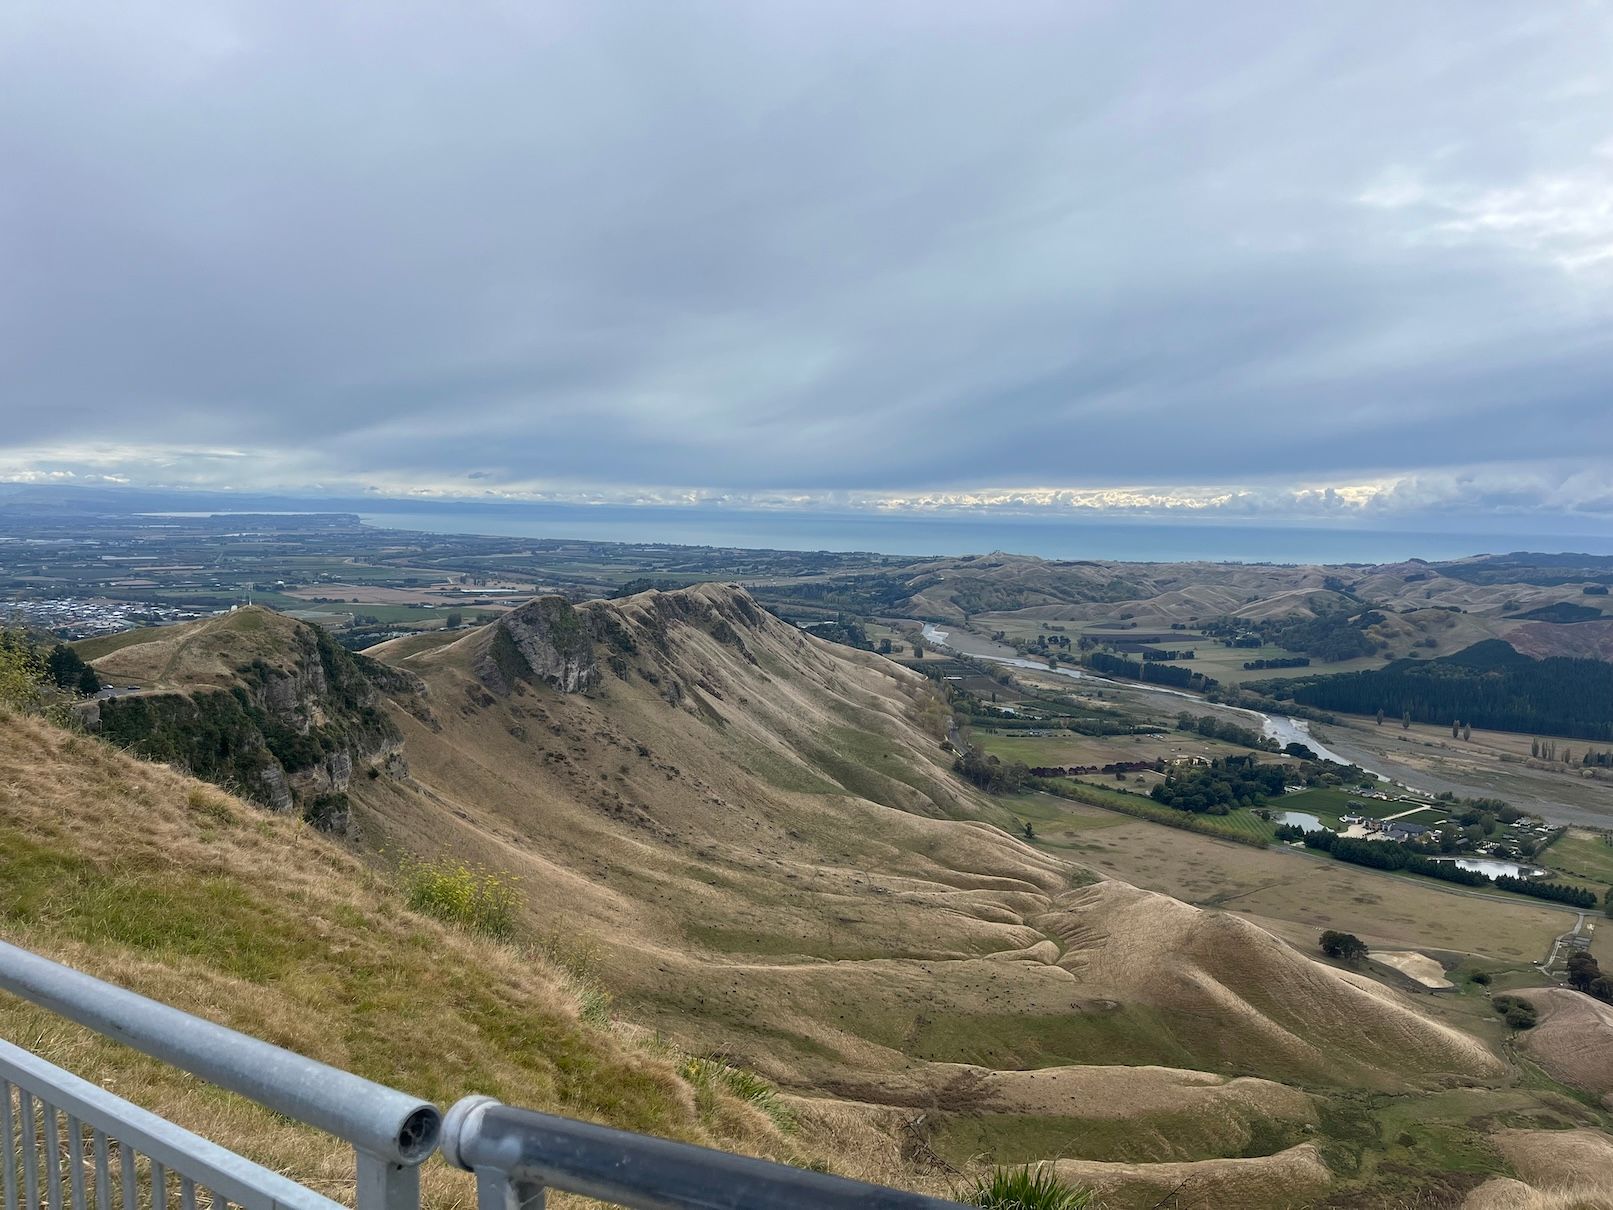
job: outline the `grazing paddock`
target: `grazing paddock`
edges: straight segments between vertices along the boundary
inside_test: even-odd
[[[1573,919],[1572,915],[1527,901],[1499,902],[1451,891],[1431,881],[1389,875],[1295,851],[1253,848],[1140,820],[1127,820],[1114,827],[1072,829],[1059,835],[1056,823],[1038,824],[1038,833],[1055,837],[1068,855],[1097,871],[1204,906],[1221,907],[1264,920],[1284,921],[1296,929],[1295,936],[1330,928],[1357,933],[1375,946],[1393,949],[1432,948],[1473,954],[1506,963],[1539,961]],[[1081,812],[1093,808],[1072,803]]]

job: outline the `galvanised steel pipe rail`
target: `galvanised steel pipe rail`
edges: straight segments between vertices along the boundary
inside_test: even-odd
[[[466,1097],[450,1108],[443,1125],[442,1151],[448,1162],[476,1174],[478,1210],[541,1210],[547,1189],[564,1191],[639,1210],[957,1210],[957,1203],[751,1158],[503,1105],[491,1097]]]
[[[65,1195],[75,1210],[85,1210],[92,1201],[97,1210],[138,1210],[143,1203],[161,1207],[177,1182],[180,1208],[196,1208],[205,1200],[211,1210],[235,1206],[248,1210],[343,1210],[340,1204],[145,1110],[0,1039],[0,1196],[4,1210],[35,1210],[43,1190],[47,1206],[61,1207]],[[63,1126],[68,1160],[64,1165]]]
[[[34,1004],[351,1144],[357,1157],[357,1204],[360,1210],[417,1210],[419,1199],[418,1165],[436,1149],[442,1116],[431,1103],[148,999],[0,940],[0,987]]]

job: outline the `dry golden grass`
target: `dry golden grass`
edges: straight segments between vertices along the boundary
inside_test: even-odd
[[[616,602],[618,668],[586,695],[523,683],[495,694],[475,674],[495,632],[473,631],[441,645],[388,644],[380,653],[424,679],[426,697],[392,705],[410,771],[355,782],[355,853],[178,777],[31,724],[0,743],[0,777],[19,786],[0,801],[0,823],[30,838],[0,860],[34,865],[31,898],[0,913],[5,928],[152,992],[200,1004],[211,1016],[445,1102],[468,1091],[785,1158],[828,1161],[836,1171],[936,1189],[989,1159],[1087,1161],[1116,1204],[1165,1180],[1255,1203],[1310,1195],[1318,1176],[1314,1149],[1291,1146],[1316,1121],[1314,1092],[1361,1083],[1405,1091],[1446,1079],[1499,1079],[1501,1065],[1470,1037],[1423,1018],[1399,996],[1314,963],[1248,922],[1115,884],[1074,891],[1087,877],[1058,852],[1026,845],[997,825],[1005,811],[951,776],[940,742],[946,714],[931,682],[878,657],[820,643],[759,612],[742,594],[713,586]],[[517,933],[546,942],[524,950],[455,932],[408,912],[387,871],[405,854],[493,870],[520,889]],[[792,1134],[742,1096],[707,1096],[678,1075],[686,1054],[713,1055],[774,1080],[797,1125]],[[1192,881],[1202,838],[1130,822],[1076,833],[1096,842],[1133,828],[1140,869]],[[342,1161],[265,1139],[257,1150],[335,1187]],[[145,930],[117,929],[105,905],[152,895],[156,886],[177,900],[155,899]],[[600,992],[615,997],[616,1021],[596,1028]],[[444,1174],[431,1187],[440,1201],[463,1191]],[[1299,874],[1311,865],[1237,849]],[[69,858],[65,898],[50,861]]]
[[[629,1030],[600,1029],[584,1024],[574,976],[535,950],[483,940],[410,912],[390,881],[299,822],[269,815],[193,781],[34,719],[6,716],[0,726],[0,927],[7,939],[168,1003],[444,1104],[472,1092],[696,1141],[788,1158],[809,1153],[750,1105],[720,1092],[704,1113],[677,1069],[677,1055]],[[339,1145],[12,999],[0,996],[0,1034],[260,1162],[339,1198],[351,1197],[351,1158]],[[428,1199],[436,1206],[468,1201],[467,1182],[434,1160],[426,1176]]]
[[[1542,1188],[1535,1188],[1514,1179],[1505,1177],[1491,1179],[1477,1188],[1462,1203],[1463,1210],[1613,1210],[1613,1192],[1602,1186],[1585,1184],[1555,1183]]]
[[[278,664],[293,641],[298,622],[263,607],[249,607],[189,623],[134,632],[137,637],[119,636],[119,645],[91,661],[104,682],[116,685],[136,685],[142,688],[187,688],[201,686],[229,686],[239,682],[238,668],[258,657]]]
[[[1068,1161],[1056,1162],[1053,1167],[1058,1176],[1074,1185],[1094,1190],[1106,1210],[1152,1210],[1163,1205],[1186,1210],[1223,1210],[1228,1207],[1293,1207],[1322,1194],[1334,1178],[1314,1144],[1304,1143],[1270,1156],[1149,1165]]]
[[[1122,899],[1062,902],[1076,871],[980,820],[1002,814],[947,774],[930,684],[885,660],[814,641],[768,617],[744,618],[737,594],[711,586],[686,593],[669,619],[653,593],[612,606],[635,643],[624,677],[609,675],[587,696],[524,685],[508,696],[490,692],[473,674],[490,633],[394,657],[429,685],[430,718],[397,713],[412,771],[408,783],[382,779],[356,787],[359,816],[373,844],[430,846],[515,875],[528,890],[531,927],[585,938],[602,950],[601,974],[623,1012],[695,1052],[724,1053],[801,1094],[848,1098],[872,1115],[921,1110],[956,1136],[967,1117],[985,1144],[1044,1139],[1048,1156],[1143,1154],[1155,1159],[1243,1154],[1256,1120],[1300,1122],[1303,1096],[1268,1081],[1225,1082],[1240,1074],[1391,1084],[1445,1073],[1494,1074],[1499,1065],[1468,1037],[1425,1020],[1394,995],[1377,996],[1237,920],[1208,951],[1193,951],[1195,929],[1157,928],[1143,910],[1112,929],[1145,938],[1109,988],[1061,960],[1065,921],[1107,929]],[[1363,1045],[1341,1062],[1327,1055],[1329,1032],[1362,1013],[1372,1044],[1396,1048],[1392,1062]],[[1187,962],[1199,973],[1193,996],[1163,995]],[[1169,1117],[1171,1104],[1223,1124],[1195,1132]],[[1262,981],[1299,997],[1291,1007],[1259,998]],[[1127,1077],[1158,1063],[1213,1072]],[[1179,834],[1122,821],[1168,849]],[[674,679],[686,690],[677,706],[665,698]],[[744,645],[716,639],[722,621]],[[1176,904],[1147,896],[1167,918]],[[1060,1135],[1049,1124],[1082,1122]],[[988,1072],[1026,1068],[1027,1078]]]
[[[1230,1065],[1290,1079],[1348,1081],[1370,1085],[1439,1073],[1494,1078],[1505,1069],[1498,1059],[1468,1034],[1428,1019],[1388,988],[1307,959],[1274,936],[1235,916],[1207,911],[1119,883],[1108,882],[1070,894],[1043,924],[1065,944],[1060,965],[1076,974],[1086,995],[1141,1001],[1161,1011],[1195,1020]],[[1382,1056],[1395,1055],[1394,1070],[1386,1071]]]
[[[1613,1210],[1613,1140],[1600,1131],[1585,1129],[1553,1131],[1502,1130],[1493,1137],[1496,1146],[1512,1165],[1519,1179],[1500,1178],[1483,1184],[1464,1203],[1464,1210]]]
[[[1538,989],[1521,989],[1515,992],[1535,1006],[1539,1015],[1537,1026],[1519,1036],[1519,1045],[1557,1080],[1602,1098],[1605,1104],[1613,1106],[1613,1007],[1569,988],[1554,987]]]

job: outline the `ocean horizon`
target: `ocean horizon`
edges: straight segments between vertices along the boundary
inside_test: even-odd
[[[1613,555],[1613,534],[1555,534],[1523,529],[1488,532],[1349,528],[1340,526],[1006,516],[978,517],[634,506],[522,505],[465,505],[360,511],[361,521],[374,527],[448,534],[801,551],[859,552],[920,556],[982,554],[998,551],[1062,560],[1085,559],[1146,562],[1391,563],[1413,558],[1437,561],[1523,550]]]

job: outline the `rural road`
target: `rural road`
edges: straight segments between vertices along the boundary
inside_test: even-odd
[[[1594,931],[1594,924],[1586,930],[1587,913],[1581,911],[1573,930],[1554,939],[1552,947],[1545,960],[1539,965],[1543,971],[1548,971],[1555,962],[1564,945],[1575,951],[1587,951],[1591,943],[1591,935]]]

